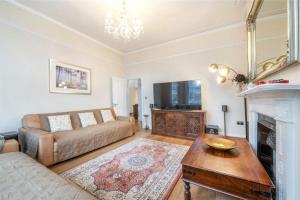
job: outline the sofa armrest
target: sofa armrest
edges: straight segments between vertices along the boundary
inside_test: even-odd
[[[130,116],[118,116],[117,115],[116,120],[123,121],[129,121],[131,124],[133,134],[134,132],[135,134],[136,127],[135,118]]]
[[[4,144],[4,146],[2,150],[2,152],[0,149],[0,153],[17,152],[19,152],[19,143],[14,139],[8,139],[10,140],[6,140]]]
[[[31,138],[32,137],[35,138],[38,140],[37,159],[39,162],[46,166],[52,165],[54,162],[54,139],[53,134],[39,129],[31,128],[21,128],[19,131],[19,140],[21,144],[21,149],[23,149],[22,146],[22,140],[20,136],[23,134],[29,134]]]

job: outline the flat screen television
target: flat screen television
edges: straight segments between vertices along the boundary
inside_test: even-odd
[[[154,94],[154,108],[163,109],[171,109],[194,110],[200,110],[202,106],[201,101],[201,85],[199,80],[192,80],[190,81],[169,82],[163,83],[155,83],[153,84]]]

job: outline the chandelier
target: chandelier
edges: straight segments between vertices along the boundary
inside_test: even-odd
[[[122,4],[122,8],[119,14],[119,19],[114,20],[112,16],[113,15],[108,14],[105,21],[105,32],[106,32],[112,35],[115,39],[119,39],[122,38],[126,41],[130,41],[132,39],[138,39],[143,31],[143,25],[142,20],[134,17],[130,17],[125,0],[123,0]]]

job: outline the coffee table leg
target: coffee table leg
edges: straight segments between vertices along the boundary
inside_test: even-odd
[[[184,182],[184,190],[185,188],[184,195],[184,199],[187,200],[191,200],[190,184],[190,183],[185,181]]]

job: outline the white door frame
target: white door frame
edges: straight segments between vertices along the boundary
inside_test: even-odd
[[[143,96],[143,92],[142,87],[143,83],[142,82],[142,78],[130,78],[126,80],[129,82],[131,80],[138,80],[140,83],[141,84],[140,89],[140,95],[138,104],[139,104],[141,111],[140,110],[139,115],[141,114],[141,116],[139,116],[140,118],[143,126],[144,121],[143,117],[144,113]],[[129,100],[129,90],[127,89],[128,98]]]
[[[128,83],[127,79],[123,78],[116,77],[112,77],[111,79],[112,85],[112,106],[117,114],[117,115],[121,115],[128,116],[128,98],[127,100],[128,94]]]

